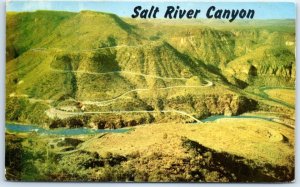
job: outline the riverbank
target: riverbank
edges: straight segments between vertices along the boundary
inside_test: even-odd
[[[70,181],[74,180],[103,181],[205,181],[223,182],[228,181],[238,181],[242,182],[251,181],[289,181],[293,179],[294,163],[294,130],[276,122],[257,118],[231,118],[222,118],[201,124],[183,124],[169,123],[140,125],[127,132],[117,133],[84,134],[65,137],[58,135],[43,136],[38,133],[16,134],[6,134],[8,154],[14,154],[17,146],[23,152],[32,156],[20,158],[22,162],[33,163],[23,168],[27,170],[24,174],[18,173],[23,180],[29,180],[31,176],[37,176],[33,180],[53,180]],[[8,167],[11,173],[19,172]],[[241,167],[245,173],[239,173]],[[14,156],[14,163],[19,158]]]

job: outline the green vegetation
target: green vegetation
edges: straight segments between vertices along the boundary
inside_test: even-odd
[[[57,181],[106,181],[167,182],[171,181],[176,182],[269,182],[291,181],[294,177],[293,152],[291,147],[293,143],[293,132],[286,127],[274,123],[257,120],[242,121],[226,121],[215,124],[211,123],[203,126],[176,124],[165,124],[147,125],[143,127],[138,127],[129,133],[121,134],[101,134],[94,137],[80,136],[71,138],[47,137],[32,135],[26,137],[19,137],[14,135],[6,134],[8,141],[7,157],[15,155],[16,162],[7,158],[8,178],[13,180],[12,176],[19,176],[18,180],[28,180],[29,173],[35,176],[34,181],[46,180]],[[25,161],[34,165],[30,171],[19,169]],[[17,156],[25,152],[32,157]],[[240,147],[239,141],[243,141],[245,147]],[[36,149],[32,150],[31,145],[34,145]],[[242,135],[236,137],[236,132]],[[277,131],[271,130],[274,126]]]
[[[21,55],[23,53],[30,49],[30,48],[37,47],[38,44],[44,40],[44,36],[48,36],[52,34],[55,29],[62,23],[66,20],[71,18],[76,14],[67,12],[57,12],[54,14],[50,11],[39,11],[31,13],[7,13],[7,26],[6,24],[7,31],[7,60],[10,60]],[[47,27],[44,26],[47,25]]]
[[[48,11],[37,11],[20,13],[7,13],[6,84],[6,116],[7,122],[38,125],[52,130],[77,128],[100,129],[114,129],[130,127],[134,130],[124,133],[108,133],[92,135],[83,134],[66,137],[53,135],[44,135],[36,129],[32,132],[20,133],[6,133],[6,176],[8,180],[41,181],[111,181],[164,182],[169,181],[180,182],[184,181],[203,182],[272,182],[292,181],[294,177],[294,136],[295,112],[294,107],[295,89],[295,20],[265,20],[237,21],[229,24],[223,22],[207,20],[143,20],[124,18],[102,12],[83,11],[79,13]],[[202,124],[200,120],[217,115],[224,115],[229,117]],[[257,119],[242,118],[247,115],[258,117]]]

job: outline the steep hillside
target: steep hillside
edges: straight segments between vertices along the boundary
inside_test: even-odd
[[[115,15],[111,14],[98,13],[89,11],[82,11],[70,19],[65,22],[61,24],[47,37],[40,44],[41,47],[50,48],[60,48],[72,50],[87,50],[99,48],[115,46],[120,45],[134,45],[140,42],[140,37],[135,34],[135,28],[130,25],[126,23],[121,19]]]
[[[247,78],[240,78],[245,75],[232,76],[231,69],[235,69],[238,74],[244,74],[249,71],[250,66],[245,63],[241,62],[241,59],[253,59],[254,63],[253,67],[258,68],[259,75],[262,79],[272,74],[272,73],[278,75],[277,80],[285,84],[292,85],[295,80],[294,73],[284,73],[289,71],[294,72],[293,68],[289,66],[295,66],[295,28],[293,20],[258,20],[250,22],[248,21],[237,21],[236,23],[230,24],[220,21],[197,20],[193,21],[184,21],[180,20],[168,21],[161,20],[153,21],[142,21],[138,22],[133,20],[127,20],[132,24],[141,27],[147,37],[151,40],[166,40],[176,49],[182,53],[187,55],[194,60],[203,62],[208,68],[216,73],[224,75],[229,82],[234,85],[243,88],[249,85],[253,85],[257,84],[262,85],[259,81],[246,81]],[[276,87],[276,79],[269,84]],[[148,28],[153,28],[154,33]],[[247,68],[249,70],[238,71]],[[253,65],[249,60],[248,64]]]
[[[139,43],[140,38],[136,36],[134,27],[126,23],[121,19],[115,15],[87,11],[83,11],[78,14],[74,13],[66,12],[40,11],[35,12],[15,13],[7,13],[7,61],[8,61],[21,54],[31,48],[61,48],[75,50],[85,50],[120,45],[133,45]]]
[[[235,48],[235,39],[233,34],[229,32],[225,31],[220,31],[208,28],[203,29],[188,29],[183,32],[179,32],[171,36],[169,40],[172,45],[184,53],[188,54],[191,56],[203,61],[206,65],[207,64],[218,67],[220,65],[225,64],[229,61],[235,58],[234,50]]]
[[[6,62],[18,56],[26,51],[31,48],[37,47],[40,42],[48,36],[51,35],[54,31],[60,24],[76,15],[75,13],[65,12],[56,12],[54,13],[50,11],[38,11],[34,12],[14,13],[7,13],[6,22],[6,35],[7,33],[6,42]]]
[[[106,92],[108,97],[113,97],[113,92],[118,93],[117,89],[121,89],[120,85],[123,85],[124,89],[143,88],[153,87],[159,80],[164,86],[165,78],[179,78],[184,77],[188,78],[196,75],[203,78],[208,74],[203,68],[187,57],[184,56],[173,48],[168,43],[149,43],[148,45],[132,46],[125,46],[99,49],[91,51],[72,52],[68,50],[58,50],[54,49],[42,50],[30,50],[7,64],[7,79],[8,93],[15,91],[34,97],[42,98],[57,99],[56,95],[60,93],[71,96],[75,98],[77,91],[81,99],[85,94],[85,98],[90,99],[88,95],[94,92]],[[124,81],[118,83],[118,77]],[[107,93],[112,91],[112,96]],[[132,84],[136,86],[129,86]]]
[[[224,75],[234,84],[241,84],[242,87],[247,85],[266,86],[282,85],[283,86],[294,86],[296,68],[295,67],[295,55],[291,51],[284,47],[279,47],[278,48],[276,44],[274,47],[260,47],[240,57],[233,60],[226,65],[223,70]]]

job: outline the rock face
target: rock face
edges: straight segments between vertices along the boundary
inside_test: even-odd
[[[187,31],[180,32],[174,33],[174,35],[168,39],[168,42],[180,51],[184,53],[188,53],[189,55],[199,59],[203,61],[204,63],[216,66],[223,64],[229,61],[234,59],[235,55],[234,54],[234,47],[235,39],[233,33],[226,31],[218,31],[213,29],[207,28],[201,28],[197,29],[191,29]]]
[[[49,127],[50,129],[66,127],[69,128],[79,128],[84,127],[84,126],[87,122],[87,118],[83,117],[68,117],[70,118],[62,119],[55,119],[51,121]]]
[[[138,125],[152,123],[154,120],[153,116],[149,114],[142,114],[132,115],[134,114],[128,115],[121,115],[123,116],[112,114],[106,114],[108,115],[104,115],[94,116],[91,120],[90,118],[91,123],[95,125],[98,129],[114,129],[126,127],[132,127]]]
[[[257,105],[257,101],[253,100],[243,96],[236,96],[234,97],[233,98],[231,104],[230,102],[230,107],[232,110],[233,115],[238,115],[243,113],[249,111],[256,109]]]
[[[234,115],[238,115],[248,111],[255,110],[257,106],[257,102],[253,100],[243,96],[228,94],[221,95],[215,94],[210,94],[212,95],[207,95],[199,97],[189,97],[187,96],[177,97],[166,102],[166,108],[173,108],[177,110],[184,110],[189,112],[195,114],[195,116],[201,119],[207,117],[211,115],[227,115],[229,116]]]
[[[257,102],[253,100],[247,98],[243,96],[236,96],[229,95],[225,96],[210,96],[205,102],[207,108],[211,115],[221,115],[219,114],[228,115],[238,115],[244,112],[250,111],[255,109],[257,105]]]
[[[224,111],[224,115],[227,116],[232,116],[232,114],[233,114],[231,109],[230,106],[226,105]]]
[[[141,119],[140,121],[134,119],[126,121],[125,121],[121,119],[112,120],[110,119],[104,119],[95,122],[98,124],[98,129],[113,129],[125,127],[130,127],[138,125],[145,123],[146,123],[146,120]]]
[[[182,96],[167,100],[163,103],[161,107],[167,110],[171,108],[170,110],[176,110],[180,112],[186,112],[197,118],[201,120],[202,119],[212,115],[227,115],[225,116],[239,115],[245,112],[251,111],[256,109],[258,104],[255,100],[250,99],[244,96],[229,94],[220,95],[216,94],[212,94],[199,97]],[[79,117],[72,117],[64,119],[54,119],[50,124],[50,128],[59,128],[64,127],[69,128],[88,127],[98,129],[114,129],[152,123],[163,123],[168,122],[189,123],[193,122],[190,117],[176,113],[178,115],[172,115],[168,113],[158,111],[153,113],[147,113],[139,114],[141,113],[131,114],[126,115],[124,114],[120,115],[111,113],[112,114],[90,116],[90,117],[85,116]]]
[[[287,83],[295,81],[295,55],[291,51],[284,48],[274,47],[265,47],[259,48],[252,52],[240,57],[235,59],[222,68],[222,71],[228,81],[232,83],[241,87],[249,85],[258,84],[265,82],[266,77],[270,77],[276,79],[279,81],[283,81]],[[275,83],[269,82],[270,85],[274,84]]]

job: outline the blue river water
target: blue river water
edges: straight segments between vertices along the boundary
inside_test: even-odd
[[[32,125],[24,125],[18,124],[6,123],[5,128],[6,126],[6,131],[10,132],[19,133],[24,132],[22,133],[31,132],[36,132],[40,134],[53,135],[77,135],[88,134],[107,133],[122,133],[127,132],[133,129],[128,128],[112,129],[91,129],[85,128],[67,129],[63,128],[53,129],[45,129],[38,126]]]
[[[36,132],[40,134],[53,135],[67,135],[65,136],[72,135],[95,134],[100,133],[124,133],[129,131],[133,129],[132,128],[128,128],[110,129],[98,129],[80,128],[68,129],[64,128],[52,129],[45,129],[41,127],[34,125],[24,125],[20,124],[6,123],[6,131],[10,132],[19,133],[24,132],[22,133],[32,132]],[[273,118],[270,118],[258,116],[234,116],[214,115],[216,116],[211,116],[207,118],[200,120],[203,122],[212,122],[217,120],[218,119],[230,118],[231,119],[260,119],[268,121],[273,121]]]
[[[10,123],[6,123],[6,131],[11,132],[19,133],[24,132],[24,133],[29,132],[36,132],[40,134],[53,135],[80,135],[87,134],[108,133],[124,133],[129,131],[133,129],[131,128],[109,129],[96,129],[82,128],[68,129],[64,128],[54,129],[45,129],[36,125],[27,125]],[[233,119],[260,119],[268,121],[273,121],[273,118],[269,118],[260,116],[232,116],[216,115],[200,120],[203,122],[212,122],[217,120],[218,119],[230,118]],[[295,107],[291,105],[282,101],[270,98],[264,91],[270,89],[276,89],[279,87],[261,87],[260,89],[261,93],[260,97],[261,96],[267,99],[278,102],[278,103],[282,104],[291,108]],[[284,88],[280,87],[280,89],[287,89],[294,90],[294,88]]]
[[[260,119],[268,121],[273,121],[273,118],[270,118],[258,116],[230,116],[218,115],[214,115],[216,116],[211,116],[200,121],[205,122],[212,122],[218,119],[230,118],[231,119]]]

